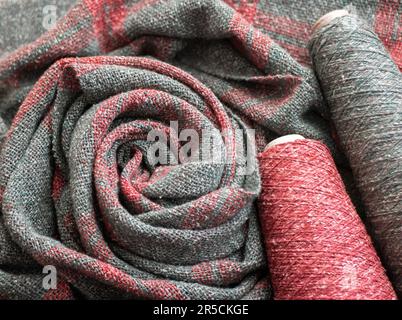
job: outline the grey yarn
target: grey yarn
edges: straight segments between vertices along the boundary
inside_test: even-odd
[[[402,75],[375,33],[364,22],[354,15],[347,15],[336,19],[316,32],[311,40],[310,49],[316,71],[320,81],[341,145],[349,160],[366,208],[368,221],[372,228],[372,234],[378,246],[391,280],[399,296],[402,294],[402,132]]]

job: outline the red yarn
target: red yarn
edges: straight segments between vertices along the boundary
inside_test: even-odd
[[[260,216],[274,292],[275,299],[396,299],[395,294],[367,233],[348,195],[328,149],[322,143],[311,140],[296,140],[296,141],[273,146],[260,154],[260,167],[263,187],[260,199]]]

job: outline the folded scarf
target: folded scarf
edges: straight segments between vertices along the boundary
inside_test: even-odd
[[[256,155],[272,137],[294,132],[325,142],[337,157],[337,151],[331,135],[327,112],[313,71],[300,63],[302,56],[293,57],[254,24],[257,14],[240,4],[217,1],[88,1],[76,3],[56,26],[36,40],[5,56],[0,61],[0,109],[3,131],[7,131],[0,154],[0,296],[6,298],[133,298],[186,299],[267,299],[270,291],[255,205],[255,200],[260,190],[260,177],[257,169],[246,176],[242,171],[247,143],[251,138],[246,129],[254,127],[257,149],[247,160],[256,168]],[[170,121],[177,121],[180,129],[208,130],[218,135],[218,149],[223,151],[218,162],[203,160],[155,167],[146,160],[151,145],[147,139],[149,132],[157,130],[171,134]],[[43,286],[43,267],[50,265],[56,267],[58,278],[57,289],[46,290]]]

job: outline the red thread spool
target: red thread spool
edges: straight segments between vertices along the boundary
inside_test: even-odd
[[[367,233],[348,195],[329,151],[326,146],[319,142],[305,139],[301,136],[294,135],[283,137],[273,141],[259,157],[262,182],[262,192],[259,200],[261,225],[264,236],[275,299],[396,299],[395,294]]]

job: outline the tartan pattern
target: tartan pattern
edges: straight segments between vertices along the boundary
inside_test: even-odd
[[[218,299],[240,298],[252,293],[261,278],[265,265],[254,202],[260,188],[258,171],[246,176],[240,175],[237,168],[241,160],[236,149],[241,138],[235,131],[244,125],[235,117],[231,117],[220,102],[208,88],[187,73],[168,64],[146,58],[100,57],[60,59],[40,78],[21,106],[6,137],[1,156],[1,191],[3,223],[14,243],[33,259],[32,264],[53,265],[59,270],[63,280],[79,290],[87,298],[135,297],[167,299],[211,298]],[[225,158],[215,163],[205,161],[149,168],[140,165],[146,146],[142,143],[151,129],[169,130],[163,122],[178,120],[181,127],[215,131],[228,130],[220,143]],[[11,291],[11,298],[34,298],[69,295],[43,293],[34,282],[25,279],[19,290]],[[17,255],[10,240],[2,239],[2,263],[16,263],[10,256]],[[3,270],[0,279],[0,288],[4,289],[11,276]],[[264,291],[258,290],[260,299],[268,296],[266,286]],[[36,285],[37,291],[31,292],[25,288]]]
[[[335,154],[336,148],[331,136],[325,108],[316,79],[303,54],[304,43],[292,48],[288,43],[293,34],[275,42],[270,36],[270,22],[261,17],[273,7],[263,2],[202,1],[120,0],[83,0],[74,5],[52,30],[0,60],[0,109],[3,127],[9,127],[0,153],[0,296],[5,298],[66,299],[77,297],[96,298],[231,299],[264,299],[269,297],[266,267],[254,202],[261,188],[258,170],[248,177],[239,174],[239,165],[245,161],[238,153],[240,137],[235,130],[250,127],[256,128],[256,145],[260,151],[272,137],[294,132],[325,142]],[[206,161],[155,168],[146,164],[144,157],[149,147],[145,140],[146,134],[155,127],[169,133],[168,122],[178,120],[181,128],[207,129],[214,132],[229,131],[229,135],[222,135],[220,148],[226,152],[221,164],[213,164]],[[56,265],[60,277],[57,290],[45,291],[41,285],[43,265]],[[387,45],[397,58],[399,53],[391,35]],[[301,37],[306,37],[305,24],[300,22]],[[377,14],[384,20],[381,9]]]
[[[329,11],[352,5],[363,18],[370,23],[390,53],[397,65],[402,69],[402,41],[401,4],[399,0],[304,0],[301,5],[299,1],[277,0],[225,0],[225,1],[258,29],[267,34],[290,53],[298,61],[307,65],[311,65],[306,46],[308,41],[312,26],[318,18]],[[0,36],[0,56],[5,55],[23,44],[35,40],[43,29],[42,20],[37,18],[41,16],[44,7],[50,3],[46,0],[37,0],[16,2],[15,0],[2,0],[0,4],[2,15],[3,26]],[[57,4],[57,13],[59,17],[63,17],[68,9],[75,4],[76,0],[67,0]],[[13,18],[18,15],[18,19]],[[27,12],[32,14],[23,14]]]
[[[311,66],[311,60],[308,53],[307,44],[314,24],[319,17],[332,10],[340,9],[347,6],[352,10],[365,19],[373,28],[380,38],[398,67],[402,70],[402,3],[398,0],[308,0],[304,1],[272,0],[224,0],[241,14],[258,29],[271,37],[280,45],[284,48],[298,61],[307,66]]]

